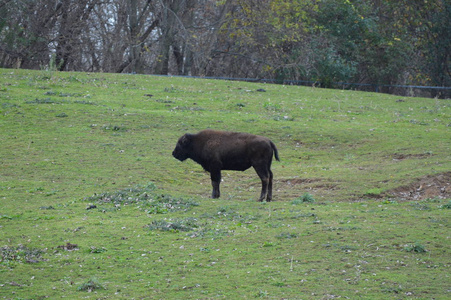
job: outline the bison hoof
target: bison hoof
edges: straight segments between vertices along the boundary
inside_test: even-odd
[[[258,198],[258,202],[264,202],[264,199],[265,201],[266,202],[271,202],[272,199],[271,198],[265,200],[265,199],[264,198],[260,198],[259,200]]]

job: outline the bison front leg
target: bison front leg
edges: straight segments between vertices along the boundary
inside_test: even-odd
[[[211,174],[211,182],[213,190],[212,192],[212,196],[211,196],[213,199],[221,197],[220,196],[220,187],[221,175],[221,171],[219,170],[215,170],[217,171],[211,171],[210,176]]]

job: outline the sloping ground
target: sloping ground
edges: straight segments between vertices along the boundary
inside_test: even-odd
[[[451,199],[451,172],[446,172],[444,173],[428,176],[416,180],[412,183],[408,185],[396,188],[388,192],[387,194],[393,197],[405,200],[420,200],[436,198],[447,199]]]

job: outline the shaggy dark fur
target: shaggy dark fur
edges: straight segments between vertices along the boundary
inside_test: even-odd
[[[273,174],[271,170],[272,157],[274,156],[279,162],[278,152],[276,146],[266,137],[254,135],[246,133],[230,132],[210,130],[203,130],[196,134],[184,134],[178,141],[172,155],[178,160],[183,161],[189,158],[200,164],[206,171],[210,172],[213,190],[212,194],[212,198],[219,198],[220,192],[221,170],[232,170],[243,171],[251,167],[255,169],[262,182],[262,189],[259,201],[271,201],[272,197],[272,188]]]

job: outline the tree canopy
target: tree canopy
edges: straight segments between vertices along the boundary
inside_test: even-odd
[[[116,72],[273,79],[278,81],[297,80],[315,81],[319,86],[332,87],[336,81],[385,85],[425,85],[451,87],[450,57],[451,53],[451,3],[446,0],[380,0],[376,1],[360,0],[151,0],[0,0],[0,67],[36,69],[50,67],[63,71]],[[393,88],[386,86],[387,93]]]

